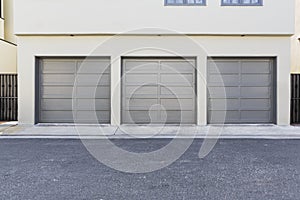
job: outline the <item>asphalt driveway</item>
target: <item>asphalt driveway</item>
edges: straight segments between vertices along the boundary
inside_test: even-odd
[[[211,153],[203,159],[198,158],[199,148],[203,140],[196,140],[184,155],[173,164],[161,170],[144,174],[130,174],[117,171],[102,164],[92,157],[79,140],[24,139],[1,139],[0,144],[0,199],[105,199],[175,199],[227,199],[231,200],[238,199],[299,199],[300,195],[300,140],[220,140]],[[169,139],[161,139],[141,140],[113,140],[115,144],[125,149],[136,152],[145,151],[152,151],[160,148],[168,143]]]

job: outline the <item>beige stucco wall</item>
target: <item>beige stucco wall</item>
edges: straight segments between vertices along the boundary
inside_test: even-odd
[[[4,39],[4,19],[0,18],[0,39]]]
[[[295,18],[295,33],[291,39],[292,43],[291,42],[292,46],[291,54],[292,58],[291,65],[291,72],[294,73],[300,73],[300,35],[300,0],[297,0],[296,2],[295,9],[296,13]]]
[[[0,7],[2,15],[0,17],[0,39],[4,39],[4,21],[3,10],[4,12],[3,5],[3,1],[0,1],[1,6]]]
[[[14,32],[14,1],[16,0],[3,0],[4,7],[3,5],[4,11],[4,20],[5,18],[4,25],[4,38],[5,40],[10,42],[16,44],[17,40],[15,35]]]
[[[0,41],[0,74],[11,73],[17,73],[17,47],[14,45],[1,40]]]
[[[19,122],[22,124],[33,124],[35,120],[35,56],[85,56],[89,55],[98,56],[110,56],[112,60],[111,78],[112,90],[111,94],[112,102],[112,117],[111,121],[114,126],[120,124],[120,120],[121,90],[120,86],[121,68],[121,62],[120,58],[123,56],[191,56],[197,58],[198,79],[197,86],[198,101],[197,106],[197,123],[200,125],[206,125],[207,106],[206,85],[205,81],[206,75],[207,56],[254,56],[277,57],[277,123],[280,125],[289,125],[290,108],[289,104],[290,96],[290,51],[291,49],[289,37],[261,37],[205,36],[194,36],[188,38],[184,36],[122,36],[118,37],[98,36],[21,36],[18,41],[19,45],[18,49],[19,113]]]
[[[53,1],[41,0],[15,0],[15,30],[17,34],[95,34],[125,33],[129,30],[139,29],[141,33],[154,33],[150,30],[142,29],[152,27],[172,30],[180,33],[195,34],[269,34],[293,34],[294,28],[294,4],[295,0],[280,0],[263,0],[263,6],[221,6],[221,0],[207,0],[207,6],[164,6],[164,0],[135,0],[125,1],[121,0],[117,1],[101,0],[57,0]],[[163,34],[162,31],[157,34]]]

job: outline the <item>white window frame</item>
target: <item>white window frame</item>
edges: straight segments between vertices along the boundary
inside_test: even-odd
[[[203,0],[203,3],[188,3],[188,0],[183,0],[183,3],[169,3],[168,0],[165,0],[165,6],[206,6],[206,0]]]
[[[263,6],[263,0],[258,0],[259,2],[254,4],[252,3],[243,3],[243,0],[238,0],[239,3],[225,3],[224,0],[221,0],[221,6]]]

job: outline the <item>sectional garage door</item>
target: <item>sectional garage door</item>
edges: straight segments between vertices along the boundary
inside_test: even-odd
[[[53,123],[73,123],[75,118],[77,123],[110,123],[110,60],[105,58],[85,59],[50,59],[44,59],[40,60],[39,71],[39,91],[38,98],[39,103],[38,114],[38,122]]]
[[[195,85],[196,81],[195,74],[195,60],[191,59],[140,59],[129,58],[123,59],[122,70],[122,122],[126,124],[131,124],[136,123],[147,124],[151,123],[156,124],[173,124],[171,123],[177,124],[181,123],[188,124],[193,124],[196,122],[195,107],[195,101],[196,97],[195,92]]]
[[[274,84],[274,69],[272,59],[257,59],[253,58],[249,59],[221,59],[212,59],[208,61],[208,123],[274,123],[275,119]]]

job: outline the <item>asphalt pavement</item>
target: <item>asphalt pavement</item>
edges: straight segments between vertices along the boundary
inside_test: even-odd
[[[252,199],[289,199],[293,200],[300,199],[300,140],[247,140],[233,139],[219,140],[216,146],[208,156],[202,159],[197,156],[203,140],[197,138],[187,151],[175,162],[167,167],[151,173],[133,174],[121,172],[108,167],[95,159],[86,149],[80,140],[52,139],[0,139],[0,199],[8,200],[13,199],[51,199],[55,200],[64,199],[97,199],[110,200],[127,199],[131,200],[140,199],[170,199],[174,200],[181,199],[212,199],[216,200],[221,199],[235,200]],[[116,145],[126,150],[134,152],[147,152],[154,151],[168,144],[171,139],[124,139],[122,140],[112,140]]]

